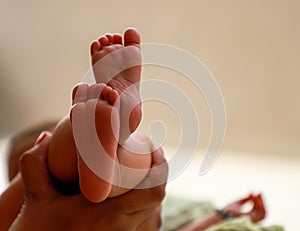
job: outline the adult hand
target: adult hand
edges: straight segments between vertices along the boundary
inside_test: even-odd
[[[98,230],[131,230],[158,230],[161,223],[159,206],[165,194],[165,184],[147,189],[135,189],[119,197],[107,199],[100,203],[95,204],[90,202],[81,195],[67,196],[59,194],[55,189],[52,183],[47,167],[47,159],[48,145],[51,138],[51,134],[47,133],[44,139],[23,155],[20,162],[20,168],[23,179],[25,190],[25,199],[24,204],[19,215],[10,228],[11,231],[26,231],[45,230],[43,231],[78,230]],[[153,167],[144,181],[149,182],[154,181],[157,176],[167,178],[167,169],[162,173]],[[153,163],[152,167],[158,166],[164,163],[163,150],[159,149],[153,153]]]

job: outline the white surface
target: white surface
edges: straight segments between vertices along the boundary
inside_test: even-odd
[[[268,215],[263,224],[277,224],[284,225],[287,231],[299,230],[300,222],[298,218],[298,208],[300,208],[300,202],[299,198],[300,192],[300,156],[296,156],[292,159],[289,159],[284,156],[274,155],[267,153],[236,152],[232,151],[223,151],[210,171],[205,176],[199,176],[198,173],[202,159],[197,155],[183,173],[173,180],[168,183],[167,189],[168,193],[203,200],[209,200],[221,207],[230,202],[246,195],[252,192],[257,193],[262,191],[267,209]],[[0,191],[2,192],[7,185],[6,174],[5,158],[3,154],[4,148],[4,141],[0,139],[0,168],[1,172],[0,177]],[[166,153],[172,154],[172,149],[165,149]]]
[[[279,224],[284,226],[287,231],[299,230],[300,224],[298,216],[300,205],[299,194],[300,196],[300,156],[288,160],[283,154],[282,156],[265,153],[246,153],[230,151],[223,151],[215,164],[207,174],[203,176],[198,175],[201,162],[200,158],[196,157],[181,175],[169,183],[167,187],[168,193],[196,198],[200,200],[210,200],[220,207],[225,205],[230,202],[247,195],[251,192],[257,193],[262,192],[267,209],[267,217],[263,223],[267,225],[272,224]]]
[[[6,140],[2,139],[0,139],[0,193],[2,193],[4,189],[8,186],[7,185],[8,180],[7,182],[6,165],[6,156],[4,155],[5,150],[5,146]]]
[[[92,1],[92,5],[83,1],[55,1],[18,0],[14,1],[1,1],[0,16],[1,39],[0,48],[0,101],[1,107],[0,136],[5,136],[45,118],[61,117],[67,114],[70,108],[71,92],[74,85],[81,80],[90,67],[89,44],[104,33],[121,33],[126,27],[133,26],[139,28],[144,43],[160,43],[178,47],[192,53],[206,65],[219,85],[225,100],[227,115],[227,133],[224,147],[230,149],[240,148],[244,150],[275,151],[284,150],[286,155],[300,151],[300,113],[299,100],[300,70],[299,66],[300,54],[300,13],[300,1],[249,0],[205,1],[201,0],[185,1],[162,1],[158,0],[146,1],[127,0],[125,4],[112,4],[108,1]],[[187,95],[199,115],[202,136],[208,136],[210,132],[210,114],[203,97],[191,81],[178,73],[162,67],[149,66],[143,68],[143,81],[155,78],[174,84]],[[179,125],[171,114],[160,110],[156,104],[151,104],[144,115],[149,118],[168,122],[168,139],[171,145],[176,145]]]

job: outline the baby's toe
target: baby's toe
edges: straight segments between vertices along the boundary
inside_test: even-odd
[[[101,36],[98,40],[101,45],[101,49],[102,48],[109,45],[109,43],[110,43],[108,38],[105,36]]]
[[[112,44],[113,42],[113,34],[109,33],[106,33],[105,35],[109,42],[109,44]]]
[[[96,99],[100,97],[102,91],[106,85],[102,83],[98,84],[93,84],[93,85],[89,87],[88,92],[88,99]]]
[[[117,33],[113,35],[113,42],[114,44],[118,44],[122,45],[123,40],[122,42],[123,39],[121,34],[117,34]]]
[[[72,95],[73,105],[81,102],[86,102],[86,101],[88,98],[87,92],[89,87],[88,84],[84,83],[80,83],[78,84],[74,87]]]
[[[95,40],[97,41],[93,41],[90,47],[91,55],[93,55],[100,50],[101,46],[102,45],[98,42],[100,41]]]

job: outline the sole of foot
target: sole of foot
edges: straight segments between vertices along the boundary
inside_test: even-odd
[[[86,84],[80,84],[74,89],[73,98],[73,106],[71,112],[71,121],[73,132],[78,154],[78,166],[79,182],[81,191],[86,198],[93,202],[99,202],[107,198],[111,190],[111,183],[114,175],[119,132],[119,108],[115,103],[118,97],[118,92],[105,84],[97,84],[90,86]]]
[[[119,34],[106,34],[102,36],[97,40],[92,42],[91,47],[91,56],[94,74],[97,83],[105,83],[110,86],[120,94],[120,135],[119,139],[122,144],[129,136],[132,133],[136,130],[141,120],[142,116],[141,103],[139,85],[141,73],[141,56],[140,49],[141,37],[138,31],[133,28],[128,28],[125,32],[123,37]]]

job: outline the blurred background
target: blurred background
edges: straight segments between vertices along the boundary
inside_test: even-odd
[[[136,27],[141,33],[143,43],[162,43],[178,47],[191,53],[204,63],[217,82],[223,94],[227,112],[227,133],[220,157],[216,164],[206,176],[199,177],[196,170],[191,173],[193,177],[184,174],[170,183],[170,192],[185,194],[183,182],[191,184],[186,187],[191,188],[194,183],[182,179],[187,178],[199,181],[199,189],[195,188],[193,195],[200,199],[211,199],[221,206],[228,201],[253,190],[265,192],[270,212],[268,218],[270,222],[282,224],[294,231],[298,220],[291,218],[293,211],[297,214],[300,203],[297,197],[300,193],[300,90],[300,71],[299,67],[300,53],[300,1],[292,0],[277,0],[175,1],[82,1],[10,1],[0,0],[0,31],[1,35],[0,52],[0,137],[3,142],[14,133],[42,120],[62,117],[69,112],[71,90],[76,83],[80,82],[90,67],[89,43],[106,32],[121,33],[128,27]],[[196,109],[201,129],[201,137],[196,160],[201,159],[201,154],[207,145],[211,129],[210,114],[202,94],[183,76],[166,68],[146,66],[143,71],[143,80],[153,78],[167,81],[181,88],[187,95]],[[180,122],[175,113],[168,106],[155,102],[147,102],[144,106],[144,119],[141,128],[146,131],[149,123],[154,120],[162,120],[167,128],[167,137],[164,145],[168,153],[177,148],[180,137]],[[201,163],[196,161],[194,165],[197,170]]]

